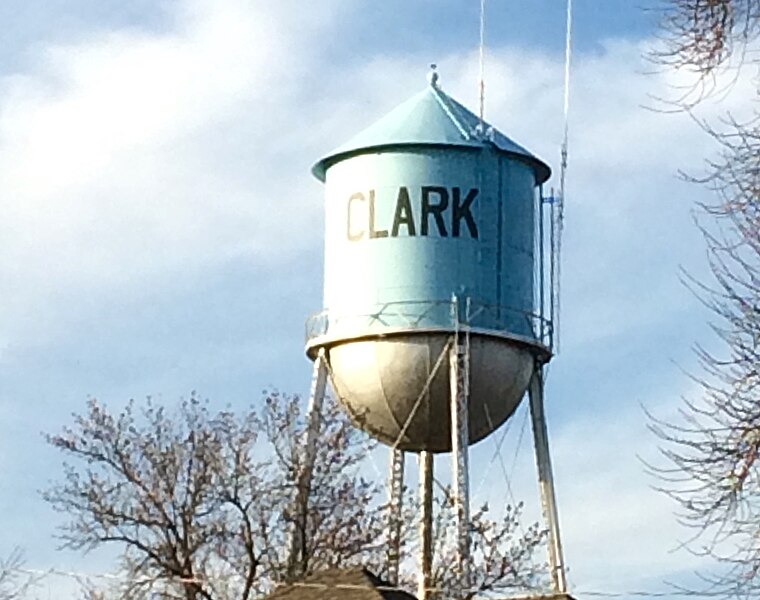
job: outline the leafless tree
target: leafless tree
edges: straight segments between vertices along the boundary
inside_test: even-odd
[[[384,542],[385,522],[381,503],[383,499],[384,482],[368,480],[358,474],[376,444],[353,426],[342,409],[333,401],[326,401],[322,411],[319,438],[311,482],[306,533],[306,574],[333,567],[367,565],[380,551]],[[262,425],[274,453],[276,467],[284,476],[291,500],[305,454],[303,450],[305,423],[301,411],[301,405],[292,398],[273,394],[268,397]],[[285,544],[277,560],[277,573],[285,573],[290,557],[285,554]],[[296,515],[290,515],[292,504],[288,504],[285,513],[287,522],[292,522]]]
[[[694,377],[701,391],[698,397],[686,399],[680,411],[680,420],[665,422],[652,417],[651,428],[659,438],[666,463],[652,467],[661,482],[660,488],[678,502],[680,520],[695,532],[687,544],[693,551],[713,556],[722,567],[704,576],[715,592],[756,595],[760,589],[760,375],[760,111],[742,121],[728,114],[720,123],[699,123],[718,145],[716,158],[708,161],[704,176],[686,178],[713,190],[715,201],[698,206],[697,219],[705,240],[713,282],[700,282],[686,275],[685,280],[715,317],[711,327],[722,342],[722,349],[714,352],[697,345],[700,373]],[[654,58],[673,67],[691,69],[702,83],[708,81],[738,53],[742,67],[759,69],[760,0],[664,0],[667,7],[663,28],[667,48]],[[710,86],[702,86],[700,94],[681,101],[681,108],[690,111]],[[755,101],[760,101],[760,78],[756,92]]]
[[[6,558],[0,559],[0,600],[19,600],[25,597],[27,593],[37,582],[39,578],[24,569],[25,562],[23,553],[20,548],[14,548]]]
[[[470,537],[471,550],[470,559],[470,588],[462,600],[469,600],[489,594],[520,591],[524,593],[546,587],[546,576],[548,570],[545,564],[536,562],[535,553],[544,545],[547,532],[536,523],[524,528],[521,522],[522,506],[506,506],[500,518],[491,519],[489,505],[484,505],[471,514]],[[437,510],[434,525],[434,559],[432,573],[432,584],[437,591],[431,597],[441,600],[457,597],[459,583],[456,568],[456,523],[457,513],[450,488],[437,498]]]
[[[121,412],[113,413],[96,400],[91,400],[84,415],[74,415],[74,424],[47,439],[68,457],[63,480],[44,493],[47,500],[68,518],[60,534],[65,547],[89,550],[108,544],[122,549],[123,584],[110,589],[90,584],[82,591],[88,600],[116,597],[130,599],[247,600],[264,594],[288,576],[288,534],[294,521],[293,502],[302,461],[305,420],[298,397],[269,392],[258,410],[212,412],[209,403],[193,395],[172,412],[149,399],[142,407],[131,401]],[[386,511],[385,482],[364,480],[365,460],[375,444],[353,427],[335,402],[327,402],[321,418],[320,439],[313,474],[307,523],[305,575],[331,567],[367,566],[381,575],[386,565]],[[509,510],[503,521],[489,521],[483,509],[473,516],[474,561],[480,590],[501,589],[533,577],[529,559],[544,537],[535,526],[518,533],[518,510]],[[454,513],[449,503],[443,502],[439,511],[439,583],[444,587],[451,584],[447,577]],[[416,531],[414,500],[406,502],[405,531]]]
[[[656,0],[654,10],[660,14],[661,43],[649,54],[649,58],[657,65],[695,75],[676,103],[688,109],[721,87],[717,85],[718,75],[729,69],[739,69],[746,64],[750,68],[757,65],[757,42],[760,35],[760,2],[756,0]]]
[[[117,415],[93,399],[84,415],[75,416],[74,425],[47,439],[75,462],[65,465],[65,479],[44,493],[47,500],[69,518],[60,535],[66,547],[89,550],[107,543],[124,549],[122,566],[128,582],[122,593],[137,598],[144,592],[188,600],[236,599],[247,600],[267,590],[282,577],[287,562],[286,545],[303,422],[298,398],[269,393],[261,410],[211,412],[208,403],[192,395],[174,414],[150,400],[140,408],[132,401]],[[323,415],[322,440],[316,466],[310,518],[309,570],[336,563],[345,564],[360,562],[381,534],[381,522],[371,507],[380,487],[361,479],[357,469],[363,446],[357,443],[358,434],[334,408]]]

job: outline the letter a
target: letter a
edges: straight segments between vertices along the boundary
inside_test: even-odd
[[[391,235],[393,237],[397,237],[399,233],[399,229],[401,225],[405,225],[409,236],[415,236],[416,232],[412,209],[408,189],[405,187],[400,187],[399,189]]]

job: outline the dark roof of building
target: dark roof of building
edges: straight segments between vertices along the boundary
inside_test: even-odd
[[[319,572],[309,576],[301,581],[279,587],[267,600],[416,600],[414,596],[393,586],[377,577],[365,568],[358,567],[350,569],[332,569]]]

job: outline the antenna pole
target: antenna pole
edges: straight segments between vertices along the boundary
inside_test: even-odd
[[[393,586],[397,586],[399,581],[399,569],[401,554],[401,537],[405,457],[405,453],[394,447],[391,451],[390,494],[388,528],[389,547],[388,552],[388,580]]]
[[[561,151],[561,163],[560,192],[564,200],[565,180],[568,157],[569,119],[570,97],[570,85],[572,54],[572,0],[567,0],[566,11],[566,27],[565,50],[564,77],[563,110],[564,129],[563,134],[563,139]]]
[[[457,543],[458,597],[462,599],[469,588],[470,580],[469,574],[470,548],[469,529],[470,525],[469,502],[469,480],[468,457],[469,435],[468,427],[469,375],[469,330],[460,333],[459,301],[455,295],[452,299],[452,314],[454,326],[454,341],[449,351],[449,358],[451,433],[454,507],[457,515]],[[467,307],[469,313],[469,301]]]
[[[433,507],[433,454],[427,451],[420,451],[419,456],[419,465],[420,479],[419,488],[421,512],[420,529],[420,549],[417,598],[421,600],[427,600],[431,597],[432,577],[432,556],[433,552],[432,535]]]
[[[566,26],[564,76],[563,111],[563,136],[561,148],[561,157],[559,195],[557,202],[556,227],[556,270],[555,293],[556,297],[554,301],[556,305],[552,315],[554,329],[557,342],[557,348],[559,352],[559,336],[561,312],[560,308],[561,264],[562,235],[564,224],[564,210],[566,190],[566,178],[568,165],[569,145],[569,119],[572,52],[572,17],[573,7],[572,0],[567,0],[566,9]]]
[[[481,0],[480,5],[479,49],[479,130],[481,135],[485,134],[484,130],[485,92],[484,68],[485,56],[485,6],[486,0]]]
[[[328,370],[324,348],[320,348],[314,367],[308,414],[308,421],[303,456],[303,460],[298,477],[296,497],[294,511],[295,517],[291,538],[288,572],[288,577],[291,581],[297,579],[304,574],[307,564],[307,539],[306,532],[308,521],[308,510],[314,464],[316,459],[317,441],[320,429],[322,408],[325,395]]]
[[[567,590],[566,576],[563,556],[555,491],[548,439],[548,435],[544,407],[544,386],[543,375],[541,366],[536,365],[529,387],[530,407],[535,450],[541,497],[544,516],[549,532],[549,563],[554,591],[558,594],[565,594]]]

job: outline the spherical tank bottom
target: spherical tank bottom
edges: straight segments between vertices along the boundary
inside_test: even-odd
[[[327,349],[335,391],[356,425],[383,443],[407,451],[447,452],[451,450],[450,373],[448,350],[454,334],[444,332],[417,332],[334,343]],[[534,368],[535,350],[530,345],[501,337],[474,333],[469,335],[469,443],[474,443],[488,436],[507,420],[517,408],[526,391]]]

